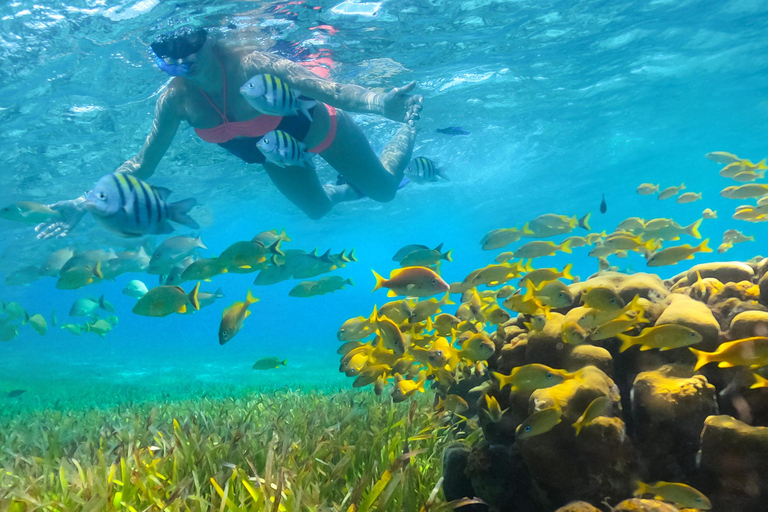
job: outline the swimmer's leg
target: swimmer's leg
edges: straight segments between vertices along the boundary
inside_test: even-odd
[[[338,109],[338,121],[336,137],[330,147],[321,153],[322,157],[337,171],[365,195],[377,201],[384,202],[392,200],[402,180],[404,171],[411,159],[416,133],[416,129],[405,124],[402,125],[383,151],[380,159],[372,149],[365,135],[349,115]]]
[[[357,194],[352,191],[349,186],[322,186],[315,170],[302,167],[281,167],[268,162],[262,164],[270,178],[282,194],[312,219],[319,219],[329,212],[334,204],[338,202],[357,198]]]

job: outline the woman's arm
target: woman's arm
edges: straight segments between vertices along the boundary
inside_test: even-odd
[[[121,165],[116,171],[130,173],[141,179],[146,179],[151,176],[171,143],[183,118],[179,91],[172,84],[162,92],[156,103],[156,108],[152,128],[142,148],[138,154]],[[60,214],[60,220],[42,223],[36,226],[37,238],[42,239],[66,236],[79,222],[86,213],[84,206],[87,193],[75,199],[60,201],[49,206]]]
[[[423,96],[406,94],[415,88],[415,82],[393,89],[387,94],[377,93],[356,85],[338,83],[319,77],[303,66],[286,59],[276,58],[262,52],[253,52],[244,57],[243,65],[248,77],[263,73],[273,74],[281,78],[289,85],[308,97],[350,112],[379,114],[396,121],[408,123],[412,125],[419,119]]]
[[[126,161],[118,168],[116,172],[126,172],[132,174],[140,179],[145,180],[151,176],[164,155],[170,146],[178,130],[181,121],[183,117],[180,98],[180,91],[171,84],[160,95],[156,103],[155,114],[151,130],[138,154]]]

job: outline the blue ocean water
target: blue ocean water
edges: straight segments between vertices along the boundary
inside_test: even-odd
[[[705,206],[717,210],[720,218],[704,222],[702,232],[716,248],[725,229],[736,228],[757,237],[725,254],[699,254],[694,261],[746,260],[764,251],[765,227],[730,219],[737,202],[720,197],[719,190],[732,183],[718,175],[719,166],[703,157],[709,151],[729,151],[756,162],[767,156],[763,130],[768,116],[765,81],[768,64],[767,7],[758,1],[552,2],[385,0],[373,16],[343,13],[338,0],[305,2],[106,2],[90,0],[46,3],[12,2],[0,5],[0,153],[3,181],[0,204],[30,199],[47,203],[77,196],[138,151],[150,127],[156,97],[168,79],[149,59],[145,48],[155,35],[185,22],[217,28],[260,48],[297,47],[332,57],[331,79],[383,90],[416,80],[425,100],[415,156],[428,156],[446,165],[452,181],[404,188],[390,204],[365,200],[339,205],[324,219],[311,221],[279,194],[259,166],[248,166],[219,148],[199,141],[191,128],[183,126],[150,183],[172,189],[176,198],[195,197],[201,205],[191,213],[203,226],[200,232],[210,256],[263,230],[284,227],[293,240],[285,248],[354,249],[359,260],[334,273],[354,280],[356,285],[330,295],[298,300],[287,295],[297,280],[266,287],[251,286],[254,275],[220,275],[202,289],[222,288],[227,297],[194,315],[145,318],[130,313],[134,300],[120,293],[126,282],[137,278],[154,285],[157,277],[133,274],[74,291],[56,290],[53,278],[43,278],[27,286],[1,286],[0,297],[48,317],[54,307],[63,323],[74,299],[104,294],[116,307],[120,324],[104,339],[91,334],[78,337],[56,328],[41,336],[24,326],[15,340],[0,344],[0,392],[26,388],[23,400],[44,405],[59,400],[113,401],[227,392],[248,388],[351,386],[338,369],[336,330],[346,318],[369,314],[375,304],[387,301],[384,290],[373,293],[373,269],[384,275],[397,265],[390,258],[401,245],[416,243],[453,249],[454,262],[442,266],[446,281],[460,281],[469,271],[492,262],[498,251],[481,252],[479,241],[489,229],[518,226],[545,212],[580,216],[591,211],[593,231],[611,230],[627,216],[672,217],[683,225],[697,220]],[[0,220],[0,279],[22,266],[42,264],[50,253],[61,247],[122,249],[122,244],[87,217],[67,239],[37,241],[32,228]],[[260,299],[236,339],[220,347],[216,335],[223,307],[244,298],[249,287]],[[641,181],[702,191],[704,200],[684,205],[635,194]],[[356,118],[378,152],[395,132],[397,124],[370,114]],[[538,263],[556,267],[573,261],[576,273],[585,277],[598,270],[596,261],[579,248],[573,254],[544,258]],[[289,359],[288,367],[272,372],[253,372],[251,364],[265,355]],[[635,271],[647,271],[643,258],[635,254],[614,264]],[[451,137],[435,130],[458,125],[471,134]],[[658,270],[667,278],[693,263],[685,262]],[[335,180],[335,173],[323,164],[318,168],[323,181]],[[602,193],[607,198],[607,214],[598,213]]]

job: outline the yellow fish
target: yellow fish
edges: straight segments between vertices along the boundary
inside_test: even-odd
[[[721,343],[715,352],[705,352],[690,348],[691,352],[697,357],[697,362],[694,369],[696,371],[707,364],[713,362],[719,362],[718,367],[723,368],[728,368],[738,366],[747,366],[753,369],[768,365],[768,337],[751,337],[728,342]]]
[[[510,320],[511,316],[508,312],[501,308],[496,304],[492,304],[485,307],[481,312],[483,317],[485,321],[493,325],[498,325],[503,324]]]
[[[562,411],[557,408],[548,408],[535,412],[530,416],[521,424],[516,428],[516,439],[519,440],[531,437],[545,433],[561,422],[562,418]]]
[[[650,195],[659,192],[659,184],[643,183],[638,186],[636,192],[641,195]]]
[[[193,262],[188,266],[184,270],[181,274],[181,281],[200,280],[210,281],[211,278],[222,273],[226,273],[227,269],[223,266],[217,258],[202,258]]]
[[[460,396],[453,394],[449,394],[443,399],[442,397],[438,397],[438,401],[436,408],[438,411],[443,410],[449,411],[455,414],[461,414],[465,412],[469,409],[468,403]]]
[[[524,233],[525,237],[544,238],[567,233],[578,227],[591,231],[589,220],[592,213],[588,213],[580,218],[556,214],[543,214],[528,223],[529,230],[533,233]]]
[[[729,229],[723,233],[723,243],[731,242],[733,244],[741,243],[755,240],[755,236],[747,236],[735,229]]]
[[[361,369],[353,383],[353,387],[358,388],[373,384],[380,378],[386,379],[391,369],[388,365],[382,364],[378,364],[374,365],[368,365]]]
[[[602,246],[613,251],[631,250],[634,251],[649,251],[654,249],[655,247],[653,240],[644,241],[642,237],[619,234],[611,234],[603,242]]]
[[[680,204],[685,204],[697,201],[702,199],[702,193],[687,192],[678,196],[676,201]]]
[[[624,301],[619,297],[617,293],[610,288],[597,286],[583,291],[581,295],[581,301],[586,307],[602,311],[616,310],[625,307]]]
[[[559,245],[556,244],[550,241],[534,241],[523,245],[514,252],[514,257],[517,258],[530,259],[545,256],[553,255],[557,252],[560,251],[571,254],[570,244],[566,241]]]
[[[738,173],[731,178],[738,182],[751,182],[764,177],[765,171],[757,172],[750,170],[745,170]]]
[[[728,164],[742,161],[739,157],[734,154],[727,152],[720,151],[716,151],[705,154],[705,158],[720,164]]]
[[[219,342],[222,346],[230,340],[239,332],[243,325],[244,321],[251,313],[248,309],[250,305],[259,301],[259,299],[254,297],[248,289],[246,302],[236,302],[224,310],[223,312],[218,334]]]
[[[199,310],[199,304],[197,296],[199,289],[200,283],[198,282],[192,291],[188,295],[180,286],[159,286],[151,289],[139,299],[132,311],[136,314],[145,316],[158,317],[163,317],[173,313],[185,313],[187,310],[187,305],[191,304],[194,309]]]
[[[660,192],[657,198],[659,200],[664,200],[674,196],[686,188],[684,182],[678,187],[672,186],[665,189]]]
[[[725,187],[721,192],[721,196],[731,199],[745,199],[759,197],[768,193],[768,184],[745,184],[747,185]]]
[[[722,254],[729,250],[733,247],[733,243],[731,242],[724,242],[718,246],[717,252]]]
[[[449,285],[437,274],[429,268],[416,266],[418,267],[406,267],[393,270],[390,274],[390,279],[385,279],[374,271],[373,272],[376,279],[376,284],[372,291],[376,290],[383,287],[389,288],[388,296],[392,297],[400,295],[419,297],[427,297],[441,293],[449,290]]]
[[[673,503],[683,508],[690,508],[700,510],[709,510],[713,507],[710,501],[703,493],[692,487],[681,483],[673,483],[660,481],[653,484],[647,484],[639,480],[636,484],[637,488],[634,492],[634,496],[642,496],[648,494],[652,495],[657,499]]]
[[[554,281],[542,282],[540,286],[534,289],[534,295],[542,305],[556,309],[570,306],[574,300],[573,294],[570,291],[568,285],[558,280],[552,280]]]
[[[263,245],[249,241],[238,241],[227,247],[217,259],[218,266],[232,272],[245,273],[255,271],[266,267],[266,259],[267,251]]]
[[[449,336],[452,330],[457,328],[461,321],[460,319],[453,315],[447,313],[443,313],[436,316],[432,324],[436,332],[440,336]]]
[[[472,286],[486,285],[487,286],[496,286],[507,282],[510,280],[520,276],[525,269],[523,266],[518,263],[511,264],[511,263],[504,262],[497,265],[489,265],[473,272],[471,278],[471,282]]]
[[[495,351],[495,345],[484,333],[476,333],[462,343],[462,347],[458,352],[459,356],[472,362],[484,361],[491,357]]]
[[[401,300],[391,301],[386,303],[378,309],[378,314],[389,318],[398,324],[401,324],[410,318],[413,313],[413,306],[409,300],[405,299],[399,299]]]
[[[546,388],[559,384],[568,378],[572,378],[574,375],[562,370],[558,370],[542,364],[533,363],[516,367],[511,370],[510,375],[505,375],[496,372],[492,372],[493,377],[499,382],[499,389],[503,390],[507,385],[511,385],[511,392],[531,393],[537,389]]]
[[[358,348],[364,345],[363,343],[358,340],[351,340],[353,341],[348,341],[342,344],[337,350],[337,354],[342,355],[342,358],[348,354],[353,350]]]
[[[359,340],[364,338],[375,332],[375,328],[373,322],[376,314],[374,309],[374,313],[368,318],[360,316],[349,319],[343,323],[337,334],[337,339],[340,341],[346,341]]]
[[[768,388],[768,380],[764,377],[757,373],[753,373],[752,375],[755,381],[750,387],[750,389]]]
[[[709,208],[706,208],[702,213],[702,217],[705,219],[716,219],[717,217],[717,211],[713,210]]]
[[[489,232],[481,239],[482,250],[491,250],[498,249],[515,242],[519,241],[522,236],[535,234],[529,229],[529,224],[525,224],[522,229],[512,228],[506,228],[496,229]]]
[[[266,248],[272,246],[279,249],[279,246],[274,245],[279,241],[286,242],[290,242],[291,238],[287,234],[284,229],[280,232],[275,229],[265,231],[258,234],[251,240],[254,243],[258,243]]]
[[[621,231],[638,232],[644,230],[646,226],[646,222],[642,218],[636,217],[630,217],[621,222],[616,228],[616,231]]]
[[[42,315],[38,313],[31,316],[28,322],[34,329],[39,335],[45,335],[47,331],[47,323],[45,319]]]
[[[409,323],[413,324],[424,321],[441,311],[442,306],[454,304],[450,299],[449,292],[441,299],[432,298],[420,301],[413,306],[411,314],[409,318]]]
[[[539,286],[542,282],[551,281],[562,278],[573,281],[573,275],[570,273],[574,264],[568,263],[561,272],[555,268],[542,268],[533,270],[523,275],[520,281],[530,281],[534,287]]]
[[[49,222],[61,219],[61,213],[52,209],[46,205],[37,202],[29,201],[20,201],[4,207],[0,211],[0,218],[11,221],[27,223],[33,225]]]
[[[102,272],[101,263],[101,259],[92,266],[79,266],[66,270],[60,274],[55,286],[58,289],[77,289],[93,283],[101,281],[104,277]]]
[[[534,296],[534,287],[530,282],[526,282],[526,291],[523,293],[519,290],[514,294],[510,296],[503,302],[503,306],[506,308],[519,313],[528,314],[533,314],[538,310],[543,308],[543,304]]]
[[[666,324],[650,327],[642,330],[638,336],[630,336],[621,334],[616,335],[622,343],[620,353],[635,345],[641,345],[641,351],[653,349],[658,349],[662,351],[698,344],[702,341],[702,336],[696,331],[685,326],[676,324]]]
[[[577,437],[583,428],[594,420],[599,417],[608,415],[612,409],[612,402],[607,396],[599,396],[592,401],[585,410],[584,412],[573,424]]]
[[[419,266],[433,266],[438,264],[441,260],[445,260],[449,262],[453,261],[451,256],[452,250],[442,253],[443,244],[442,243],[433,249],[423,248],[416,249],[408,253],[399,261],[400,265],[404,267]]]
[[[501,410],[500,406],[496,398],[487,394],[484,396],[486,403],[486,412],[491,422],[496,423],[501,421],[503,414],[509,409]]]
[[[680,261],[694,258],[694,254],[701,252],[713,252],[708,246],[709,239],[705,239],[700,245],[695,247],[688,244],[663,249],[653,254],[647,261],[647,265],[650,267],[670,265],[676,264]]]
[[[425,384],[427,375],[426,371],[421,371],[418,376],[416,382],[410,379],[406,379],[400,374],[394,374],[395,382],[392,394],[393,403],[402,402],[417,392],[425,393],[424,383]]]
[[[406,343],[402,333],[397,325],[393,321],[386,317],[377,316],[375,321],[376,331],[380,337],[384,347],[401,355],[405,352],[406,347]]]
[[[684,234],[700,239],[701,235],[699,231],[699,228],[703,219],[700,219],[693,223],[685,227],[670,219],[657,219],[660,221],[670,220],[663,226],[661,222],[652,225],[653,221],[649,221],[642,233],[642,238],[645,240],[657,239],[670,240],[678,240],[680,236]]]
[[[616,318],[602,324],[589,334],[590,340],[597,341],[612,338],[633,328],[646,320],[641,314],[635,317],[624,314]]]

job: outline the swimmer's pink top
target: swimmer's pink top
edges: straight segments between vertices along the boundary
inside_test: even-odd
[[[203,141],[219,144],[227,142],[239,136],[259,138],[276,129],[282,120],[283,116],[274,116],[264,114],[248,120],[229,122],[226,116],[226,74],[222,64],[223,82],[223,111],[219,109],[204,91],[199,89],[205,97],[222,118],[222,124],[207,129],[195,128],[196,133]],[[325,105],[330,117],[330,129],[325,139],[317,146],[307,151],[318,153],[328,148],[334,140],[337,128],[337,113],[335,108],[329,105]]]
[[[277,128],[282,119],[282,116],[261,115],[252,119],[244,121],[239,121],[229,122],[226,116],[227,103],[226,94],[226,75],[222,64],[223,82],[223,113],[201,88],[200,90],[205,97],[222,118],[222,124],[207,129],[195,128],[195,132],[202,140],[212,143],[224,143],[239,136],[252,137],[261,137],[267,133]]]

